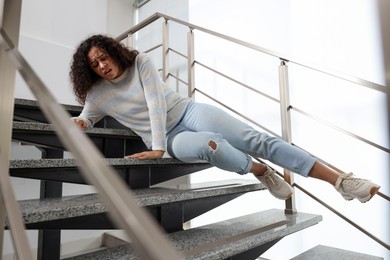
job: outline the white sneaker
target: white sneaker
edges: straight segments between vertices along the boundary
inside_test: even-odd
[[[368,201],[376,194],[380,187],[380,186],[368,180],[352,177],[353,175],[352,173],[346,174],[347,173],[342,173],[336,182],[335,189],[342,195],[345,200],[352,200],[356,198],[363,203]]]
[[[289,184],[276,174],[276,171],[272,169],[268,166],[265,166],[267,167],[267,171],[261,176],[256,176],[258,180],[260,180],[264,186],[266,186],[270,193],[275,197],[282,200],[286,200],[291,197],[293,193],[293,189],[292,188]]]

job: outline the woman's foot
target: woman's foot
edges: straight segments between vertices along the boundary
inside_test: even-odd
[[[368,180],[353,177],[353,173],[345,174],[347,173],[342,173],[337,180],[335,185],[335,189],[342,195],[344,199],[349,200],[357,199],[363,203],[369,201],[379,190],[380,186]]]
[[[254,174],[257,179],[265,186],[266,186],[270,193],[275,197],[282,200],[286,200],[292,196],[293,192],[293,188],[285,181],[279,176],[275,173],[277,172],[266,165],[266,170],[262,175],[258,175]]]

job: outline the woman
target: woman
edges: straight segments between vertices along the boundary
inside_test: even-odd
[[[252,161],[252,156],[268,160],[282,167],[306,177],[312,177],[331,183],[346,200],[357,199],[362,202],[370,200],[377,192],[380,186],[367,180],[356,178],[351,174],[339,173],[327,167],[312,156],[280,139],[258,131],[214,106],[193,102],[188,98],[184,98],[163,84],[155,67],[147,55],[130,50],[112,38],[101,35],[94,35],[81,42],[74,54],[70,74],[74,92],[78,101],[85,106],[79,117],[71,118],[82,130],[91,127],[106,115],[112,117],[138,134],[150,150],[126,156],[130,158],[147,159],[159,159],[167,152],[171,156],[185,162],[204,160],[219,168],[241,174],[252,173],[267,187],[271,194],[280,199],[288,199],[293,193],[291,186],[276,174],[274,170],[264,164]]]

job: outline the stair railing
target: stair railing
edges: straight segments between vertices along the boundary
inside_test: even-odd
[[[289,100],[288,71],[288,63],[294,64],[324,74],[380,92],[387,93],[387,87],[382,85],[311,64],[265,48],[198,26],[176,18],[163,14],[157,12],[115,38],[120,41],[126,39],[134,39],[133,36],[144,28],[158,20],[163,19],[162,28],[162,43],[143,51],[148,52],[162,47],[162,69],[164,82],[169,76],[177,81],[188,86],[188,96],[194,98],[196,91],[219,105],[241,117],[252,124],[261,128],[275,136],[277,136],[294,145],[291,139],[291,118],[290,114],[292,110],[303,115],[330,127],[351,137],[367,144],[386,153],[390,153],[390,149],[359,136],[330,123],[300,109],[296,108],[291,105]],[[194,54],[194,31],[199,31],[236,44],[276,58],[280,60],[279,73],[279,86],[280,100],[276,99],[237,80],[206,65],[196,60]],[[263,96],[264,97],[280,104],[282,136],[272,131],[265,126],[258,123],[197,88],[195,84],[195,65],[198,65],[243,87]],[[300,186],[294,183],[292,174],[288,171],[284,169],[284,177],[286,181],[319,203],[363,233],[384,247],[390,250],[390,245],[386,243],[357,224]],[[169,37],[168,33],[169,22],[172,22],[187,27],[187,53],[185,54],[167,46]],[[180,78],[168,71],[167,64],[169,64],[168,57],[169,52],[174,53],[186,59],[187,59],[187,81]],[[286,201],[285,213],[296,213],[295,203],[295,196]],[[325,161],[319,158],[320,161],[337,171],[340,171],[336,167]],[[379,196],[390,202],[389,196],[378,191]],[[133,46],[133,42],[128,43]]]
[[[183,259],[182,255],[172,248],[165,236],[161,228],[144,208],[138,206],[130,190],[118,176],[113,168],[106,164],[101,154],[89,138],[75,125],[69,122],[70,114],[58,103],[9,38],[4,30],[0,28],[0,46],[7,54],[12,62],[30,88],[37,99],[41,109],[50,122],[54,125],[57,134],[61,141],[69,151],[73,154],[78,165],[87,181],[97,189],[100,198],[107,208],[109,214],[119,228],[123,229],[132,241],[135,248],[140,255],[142,259],[162,260],[165,259]],[[19,242],[24,241],[23,236],[19,236],[19,228],[11,234],[16,233],[19,240],[14,241],[14,246],[23,247],[22,251],[17,251],[19,259],[29,259],[28,257],[23,258],[22,253],[29,251],[28,245]],[[5,196],[8,191],[1,189],[2,195],[10,205],[16,205],[15,199],[9,196]],[[7,212],[8,218],[21,214],[13,207],[7,207]],[[1,180],[3,185],[3,180],[7,180],[7,172],[0,168],[0,173],[3,178]],[[14,226],[10,226],[14,230]]]

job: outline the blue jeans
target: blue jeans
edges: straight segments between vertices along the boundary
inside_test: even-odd
[[[221,169],[241,174],[245,174],[249,172],[253,164],[251,156],[265,159],[277,165],[306,177],[316,161],[316,158],[279,138],[271,136],[266,133],[260,132],[255,129],[218,108],[211,105],[191,102],[188,106],[181,120],[167,135],[168,153],[173,157],[186,162],[191,162],[204,160]]]

